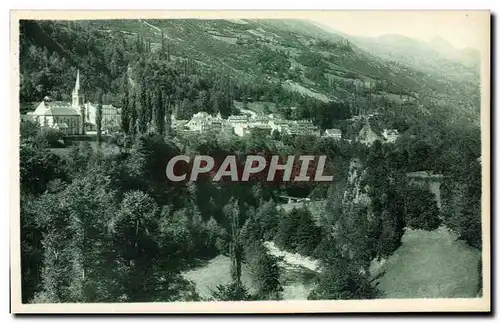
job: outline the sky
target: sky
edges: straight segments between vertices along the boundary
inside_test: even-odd
[[[361,11],[355,12],[342,11],[324,12],[309,19],[336,30],[354,36],[377,37],[386,34],[396,34],[421,40],[428,41],[436,37],[441,37],[456,48],[472,47],[479,50],[485,41],[489,42],[489,13],[476,11],[391,11],[378,12],[374,11]]]

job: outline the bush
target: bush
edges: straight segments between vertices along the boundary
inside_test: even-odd
[[[326,264],[318,277],[316,286],[311,292],[308,297],[309,300],[351,300],[372,299],[376,298],[379,294],[378,290],[372,286],[367,275],[361,274],[355,266],[350,265],[350,261],[344,258],[338,258]]]
[[[46,142],[49,147],[57,148],[58,147],[64,147],[64,141],[63,143],[64,134],[60,131],[56,129],[48,128],[44,127],[42,128],[41,128],[37,139],[40,141]]]
[[[236,282],[225,285],[218,285],[216,291],[212,291],[212,296],[214,300],[223,301],[240,301],[251,300],[252,298],[247,288],[243,284]]]

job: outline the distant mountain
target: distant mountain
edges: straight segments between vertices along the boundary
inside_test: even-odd
[[[360,37],[351,37],[352,42],[361,48],[373,54],[392,61],[396,61],[407,65],[413,68],[451,80],[461,80],[466,81],[472,78],[479,79],[479,61],[480,57],[478,51],[470,48],[460,50],[455,48],[442,38],[435,38],[428,42],[421,41],[400,35],[388,34],[376,38]]]
[[[457,48],[454,47],[448,42],[441,37],[437,36],[439,37],[434,37],[434,38],[427,42],[427,45],[431,47],[434,50],[446,57],[453,55],[458,51]]]
[[[454,47],[447,41],[440,37],[435,37],[427,43],[430,48],[437,52],[444,57],[451,60],[459,62],[468,67],[477,68],[479,63],[480,57],[479,51],[473,48],[469,47],[458,49]]]

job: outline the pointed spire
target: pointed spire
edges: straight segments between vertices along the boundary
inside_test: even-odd
[[[80,87],[80,79],[79,68],[77,71],[77,75],[74,91],[77,92],[79,91]]]
[[[77,71],[77,75],[75,83],[75,86],[73,90],[72,97],[72,103],[74,107],[78,107],[84,104],[84,95],[81,91],[80,84],[80,77],[79,68]]]

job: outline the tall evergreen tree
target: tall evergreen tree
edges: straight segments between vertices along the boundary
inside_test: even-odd
[[[137,96],[136,91],[132,90],[130,93],[129,105],[128,109],[130,114],[129,123],[129,131],[132,136],[135,136],[137,133],[137,119],[138,115],[137,110]]]
[[[147,94],[147,89],[143,86],[140,90],[139,94],[137,98],[138,100],[136,109],[138,114],[137,117],[137,123],[138,133],[145,133],[147,130],[148,109]]]
[[[280,281],[280,270],[276,258],[268,254],[266,248],[260,244],[258,244],[255,259],[252,260],[252,273],[256,282],[257,288],[257,298],[260,300],[278,300],[282,299],[283,288]]]
[[[165,59],[166,57],[166,51],[164,31],[162,29],[161,34],[161,44],[160,55],[160,59]]]
[[[97,139],[98,143],[100,146],[102,139],[102,119],[103,99],[103,95],[101,91],[99,91],[98,94],[97,106],[96,111],[96,121]]]
[[[129,134],[130,130],[130,119],[131,115],[130,110],[130,101],[129,86],[127,76],[124,77],[123,88],[123,92],[121,104],[121,127],[125,134]]]
[[[241,285],[241,277],[242,255],[242,248],[240,236],[240,213],[237,199],[236,201],[234,198],[228,205],[226,205],[225,211],[226,215],[230,221],[231,235],[230,249],[231,265],[231,276],[236,285]]]
[[[156,100],[154,108],[155,114],[154,121],[155,119],[155,128],[157,133],[161,135],[165,134],[165,105],[162,92],[160,88],[159,90],[158,88],[156,96]]]
[[[300,217],[298,222],[296,235],[297,239],[297,252],[306,255],[311,255],[314,250],[318,245],[321,232],[316,226],[309,210],[305,208],[300,211]]]

